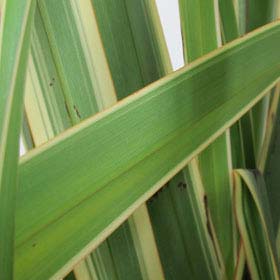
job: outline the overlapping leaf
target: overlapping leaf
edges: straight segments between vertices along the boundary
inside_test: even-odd
[[[21,161],[20,174],[21,191],[18,198],[17,219],[16,260],[18,277],[27,278],[49,276],[66,263],[70,264],[74,255],[84,248],[78,257],[89,252],[106,237],[141,203],[154,193],[162,184],[168,180],[196,154],[235,121],[261,98],[266,90],[277,82],[279,75],[278,51],[277,44],[280,39],[280,30],[279,23],[275,23],[259,30],[235,42],[196,62],[192,66],[177,72],[144,89],[106,112],[84,122],[54,140],[31,153]],[[64,248],[59,252],[53,252],[52,247]],[[36,274],[30,268],[35,265],[39,266]],[[190,106],[194,94],[197,100]],[[48,259],[50,266],[46,268],[44,263]],[[79,219],[79,225],[72,222]],[[39,170],[47,170],[43,175]],[[147,122],[142,122],[144,115]],[[119,206],[113,208],[109,205]],[[28,178],[32,177],[32,183]],[[81,228],[85,229],[81,234]]]
[[[235,183],[234,192],[234,204],[238,226],[245,252],[247,264],[252,278],[255,279],[279,279],[279,267],[278,258],[276,250],[276,240],[274,235],[269,205],[268,203],[265,184],[261,174],[257,171],[241,170],[241,169],[234,172]]]
[[[30,32],[33,15],[34,1],[21,1],[19,4],[18,1],[3,1],[1,8],[0,51],[0,83],[1,87],[0,98],[0,274],[3,279],[13,279],[14,247],[14,220],[17,183],[18,149],[19,151],[19,134],[21,122],[21,117],[23,105],[23,91],[28,50],[29,46]]]

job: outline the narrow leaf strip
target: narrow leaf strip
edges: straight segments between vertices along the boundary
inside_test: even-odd
[[[76,279],[89,280],[94,280],[101,279],[97,277],[96,270],[92,263],[91,257],[89,256],[88,256],[75,266],[74,273]]]
[[[234,221],[232,213],[232,195],[231,178],[230,174],[232,166],[231,159],[231,146],[229,131],[222,135],[198,156],[199,166],[204,187],[208,200],[209,214],[212,218],[222,253],[222,258],[226,264],[227,276],[231,279],[234,271],[236,248],[235,250],[236,242],[234,234]],[[185,62],[192,61],[201,56],[221,46],[220,19],[218,5],[218,1],[214,0],[203,0],[194,2],[190,1],[180,0],[181,24],[182,28],[184,51]],[[228,33],[228,30],[223,31]]]
[[[249,113],[240,118],[242,119],[232,126],[230,130],[232,153],[232,164],[234,168],[244,168],[245,166],[248,168],[256,168],[255,161],[254,146],[252,132],[251,118],[251,114]],[[245,15],[245,11],[246,6],[243,0],[219,0],[219,6],[221,21],[223,42],[226,43],[231,41],[237,38],[245,33],[246,25],[246,20]],[[238,29],[241,28],[242,30]]]
[[[265,136],[260,155],[258,164],[261,171],[264,174],[267,185],[267,190],[272,213],[273,224],[275,233],[277,237],[277,249],[278,255],[280,252],[280,220],[279,203],[280,199],[279,184],[279,170],[276,168],[279,164],[279,149],[277,144],[279,140],[280,131],[279,126],[279,102],[280,86],[278,83],[271,95],[271,100],[268,113],[266,127],[266,131]],[[280,1],[278,0],[274,4],[274,18],[279,19],[280,17]]]
[[[223,41],[224,43],[229,42],[230,42],[235,39],[239,36],[238,24],[237,19],[235,12],[234,5],[234,1],[232,0],[219,0],[219,8],[221,19],[221,30]]]
[[[234,171],[235,186],[234,184],[234,203],[237,222],[245,252],[247,263],[252,279],[279,279],[279,266],[276,248],[276,241],[274,236],[269,206],[267,199],[266,188],[261,174],[257,171],[253,171],[238,169]]]
[[[161,59],[162,57],[166,58],[167,52],[157,12],[155,1],[146,0],[136,1],[122,1],[92,1],[98,20],[100,34],[102,37],[113,79],[115,85],[117,90],[117,95],[119,99],[131,93],[132,86],[136,90],[161,77],[165,74],[165,68],[169,68],[169,59]],[[163,274],[146,206],[143,204],[128,220],[129,227],[125,224],[121,226],[127,229],[123,231],[121,227],[106,240],[119,278],[136,278],[141,277],[149,279],[154,279],[156,274],[157,279],[163,279]],[[127,257],[125,256],[130,255],[125,264],[120,260]],[[143,236],[143,224],[145,224],[145,231]],[[104,264],[106,267],[106,259],[104,259]],[[106,24],[105,28],[103,28],[104,21]],[[131,244],[126,240],[132,240]],[[125,83],[118,83],[123,80]],[[123,233],[122,238],[120,233]]]
[[[243,279],[244,274],[245,260],[245,255],[244,246],[242,242],[240,242],[239,250],[238,251],[237,260],[235,268],[234,275],[233,279],[235,280],[239,280]]]
[[[268,169],[273,167],[273,165],[277,166],[277,162],[270,162],[271,154],[269,154],[269,150],[271,147],[271,142],[273,138],[273,132],[275,131],[279,107],[280,84],[277,84],[271,95],[271,102],[269,108],[266,124],[266,128],[265,130],[266,132],[259,158],[258,163],[258,169],[263,173],[266,169],[267,164],[271,165],[268,168]],[[275,173],[276,177],[278,172],[275,169]]]
[[[128,221],[130,228],[132,232],[132,236],[134,240],[134,246],[138,246],[140,247],[135,249],[138,255],[138,260],[144,263],[140,263],[140,267],[143,279],[164,279],[163,273],[161,265],[158,254],[158,252],[155,241],[149,215],[148,213],[147,206],[144,204],[137,209],[133,214]]]
[[[206,196],[203,187],[198,167],[197,161],[192,159],[193,163],[190,168],[186,168],[175,176],[149,200],[148,205],[156,237],[166,279],[203,279],[206,277],[209,279],[221,279],[224,272],[224,267],[219,250],[216,246],[216,237],[212,225]],[[201,264],[198,267],[197,263]]]
[[[279,185],[280,175],[279,171],[280,153],[280,148],[278,144],[280,139],[280,118],[279,114],[280,110],[279,99],[279,85],[277,85],[274,92],[272,96],[271,109],[269,113],[267,127],[266,141],[264,143],[262,157],[259,163],[260,168],[264,175],[267,187],[267,191],[270,203],[272,213],[273,227],[276,234],[279,231],[280,219],[279,203],[280,199]]]
[[[33,19],[33,15],[34,1],[29,0],[19,1],[5,1],[1,7],[0,48],[0,86],[1,90],[0,99],[0,277],[4,279],[13,279],[14,249],[14,222],[16,195],[17,173],[19,146],[19,137],[23,104],[23,92],[25,77],[27,56],[29,48],[31,23]]]
[[[126,1],[122,0],[120,1],[92,1],[98,21],[100,33],[102,37],[118,98],[119,99],[130,94],[134,91],[161,77],[168,71],[170,71],[170,64],[157,12],[155,0]],[[157,279],[163,279],[163,274],[150,222],[146,206],[144,204],[128,219],[129,227],[125,232],[127,235],[123,242],[119,242],[121,236],[116,232],[110,236],[107,241],[119,278],[132,278],[143,277],[149,279],[154,279],[156,274]],[[132,236],[133,242],[128,249],[124,246]],[[130,258],[127,258],[126,265],[119,261],[130,254]],[[135,267],[140,268],[142,276],[138,275]],[[145,223],[145,233],[142,237],[143,227]],[[136,252],[137,256],[131,254],[134,249]],[[117,231],[123,232],[119,228]]]
[[[216,234],[215,228],[212,221],[209,204],[208,196],[205,191],[199,167],[198,160],[194,158],[188,168],[191,180],[193,182],[193,186],[189,192],[193,192],[190,196],[193,200],[192,204],[198,207],[198,211],[199,215],[196,216],[197,222],[200,229],[200,236],[204,249],[205,247],[204,254],[209,252],[210,254],[206,260],[208,261],[211,270],[215,269],[218,271],[212,271],[214,279],[221,278],[219,279],[226,278],[226,274],[224,260],[219,247]],[[205,236],[205,231],[207,233]]]
[[[279,1],[271,0],[264,1],[262,0],[247,0],[246,3],[246,22],[247,24],[246,31],[249,32],[274,20],[277,18],[275,13],[276,7],[276,3]],[[270,91],[258,104],[252,108],[251,112],[252,133],[253,137],[254,151],[256,162],[257,163],[263,144],[264,139],[266,134],[266,129],[267,119],[270,101]]]
[[[98,104],[98,111],[111,106],[116,101],[116,97],[97,25],[95,13],[90,0],[80,2],[74,1],[47,1],[39,3],[39,8],[36,13],[36,26],[33,34],[32,57],[35,61],[36,67],[32,73],[32,81],[38,80],[36,90],[30,87],[27,96],[31,95],[35,101],[39,99],[42,102],[26,102],[26,108],[29,115],[29,121],[34,137],[41,137],[44,142],[68,126],[60,128],[61,119],[64,124],[68,117],[64,115],[65,107],[71,117],[72,123],[80,121],[77,117],[84,119],[87,115],[96,113],[96,108],[89,109],[87,101]],[[132,240],[129,227],[122,225],[125,230],[120,228],[105,241],[109,246],[100,246],[98,253],[102,256],[110,254],[112,258],[112,262],[121,264],[114,267],[119,278],[127,277],[131,278],[140,277],[139,263]],[[74,271],[78,277],[85,273],[87,265],[81,263],[77,266],[78,272]],[[129,255],[126,265],[130,269],[125,269],[119,260]],[[73,53],[77,54],[74,59],[64,59]],[[76,76],[75,84],[67,76]],[[53,132],[47,129],[46,123],[53,128]],[[83,90],[93,87],[95,92]],[[62,105],[54,99],[63,99]],[[72,107],[67,100],[75,101]],[[149,254],[153,252],[151,248],[152,242],[150,242]],[[61,13],[52,13],[56,8]],[[56,24],[58,19],[62,21],[60,25]],[[51,118],[54,113],[58,113],[55,118]],[[121,1],[116,6],[122,7]],[[154,264],[157,256],[153,255]],[[36,126],[37,122],[42,128]],[[130,21],[135,22],[134,17]],[[140,19],[145,22],[146,18]],[[78,86],[80,91],[75,90]],[[136,32],[135,37],[140,33]],[[108,263],[106,259],[104,265]],[[60,64],[63,59],[63,65]],[[142,81],[142,75],[139,80]],[[104,32],[108,32],[107,28]],[[89,75],[90,79],[86,79]],[[141,224],[144,216],[142,216]],[[152,269],[156,269],[154,265]]]
[[[200,201],[195,197],[197,188],[192,182],[190,178],[186,179],[182,171],[174,177],[170,182],[151,199],[148,204],[149,211],[151,218],[166,279],[183,279],[191,277],[194,279],[201,279],[207,277],[214,279],[220,278],[223,267],[223,261],[218,259],[213,248],[213,241],[209,235],[203,215],[206,211],[201,211]],[[207,1],[205,7],[200,0],[195,3],[180,1],[181,14],[184,40],[185,52],[190,53],[190,61],[202,55],[206,52],[212,50],[216,47],[216,29],[212,1]],[[214,38],[207,43],[207,39],[211,37],[213,24],[214,26]],[[200,267],[196,266],[195,263],[201,263]],[[209,37],[206,36],[207,32],[211,33]],[[188,242],[192,236],[193,242]],[[210,16],[205,16],[210,11]],[[188,44],[192,41],[191,48]],[[170,259],[170,253],[174,256]],[[207,29],[205,33],[203,27]],[[192,254],[192,258],[188,257]]]

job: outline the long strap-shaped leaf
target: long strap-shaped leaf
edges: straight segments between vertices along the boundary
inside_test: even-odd
[[[185,169],[181,171],[150,199],[148,203],[149,209],[154,230],[156,237],[166,279],[187,279],[191,277],[193,279],[218,279],[223,278],[224,270],[224,265],[220,258],[217,258],[218,251],[216,247],[216,235],[213,229],[208,205],[201,178],[196,160],[192,160],[191,168]]]
[[[63,266],[68,267],[75,259],[75,255],[82,255],[88,253],[117,227],[138,206],[155,192],[193,157],[223,132],[258,101],[268,89],[278,81],[280,74],[280,64],[278,60],[278,43],[280,43],[280,23],[275,23],[264,27],[218,50],[187,67],[145,88],[112,108],[92,118],[69,130],[47,144],[35,150],[21,160],[20,167],[20,192],[18,198],[16,218],[16,276],[20,279],[47,278]],[[38,266],[36,272],[32,271],[34,266]],[[52,251],[56,246],[60,251]],[[47,259],[49,267],[44,266]],[[73,223],[78,219],[80,224]]]
[[[279,279],[279,265],[276,250],[276,241],[274,236],[272,223],[269,206],[267,198],[266,189],[263,178],[259,172],[239,169],[234,172],[235,183],[234,192],[234,203],[237,222],[241,236],[245,251],[246,259],[252,279]]]
[[[261,0],[249,0],[246,4],[246,12],[247,16],[246,20],[247,26],[247,31],[249,32],[274,20],[277,18],[276,7],[278,1],[272,0],[263,1]],[[252,109],[251,113],[252,131],[255,157],[256,159],[256,163],[258,162],[266,132],[267,114],[269,109],[270,99],[270,92],[257,104]]]
[[[191,172],[194,176],[190,176],[188,170],[184,170],[175,176],[162,191],[155,195],[149,203],[149,208],[157,240],[165,274],[167,279],[185,279],[190,277],[194,279],[215,279],[222,278],[221,273],[224,269],[223,261],[217,258],[215,248],[213,244],[215,234],[210,225],[211,221],[210,214],[207,203],[203,202],[205,193],[202,186],[199,172]],[[179,1],[185,60],[189,62],[216,48],[218,44],[216,29],[214,2],[210,1]],[[173,239],[173,243],[168,241]],[[200,262],[200,266],[195,265]],[[207,218],[204,216],[207,212]],[[192,242],[188,241],[192,238]],[[195,183],[192,181],[196,179]]]
[[[46,142],[45,127],[55,128],[48,134],[52,135],[61,129],[59,125],[65,118],[64,114],[65,108],[64,102],[61,107],[57,99],[65,97],[67,109],[71,116],[73,124],[91,114],[96,113],[96,108],[89,104],[99,104],[99,109],[104,109],[114,100],[114,90],[111,85],[111,77],[106,68],[107,64],[105,60],[94,11],[90,0],[85,0],[81,2],[73,1],[39,1],[39,8],[36,13],[36,24],[33,35],[32,54],[36,68],[31,72],[32,84],[39,84],[39,89],[34,87],[28,87],[27,97],[30,96],[35,98],[27,98],[26,111],[34,139],[40,138]],[[102,245],[92,254],[98,278],[103,279],[117,277],[122,278],[126,277],[138,279],[141,275],[138,264],[141,263],[142,274],[149,274],[154,273],[160,278],[160,268],[151,228],[149,233],[149,227],[145,226],[145,241],[137,233],[140,226],[145,221],[147,225],[149,220],[144,206],[139,210],[142,215],[133,215],[130,221],[130,227],[126,223],[107,239],[107,245]],[[113,25],[115,29],[119,27],[118,37],[114,36],[109,45],[106,41],[107,52],[113,48],[115,52],[119,52],[114,47],[116,41],[120,38],[122,43],[126,37],[126,46],[132,45],[132,49],[126,47],[126,52],[120,51],[123,55],[136,53],[133,43],[134,40],[139,40],[138,31],[133,34],[124,31],[130,30],[126,24],[124,28],[121,20],[117,23],[112,19],[121,13],[130,19],[127,23],[136,28],[143,27],[150,15],[142,18],[138,16],[131,17],[135,8],[144,12],[151,9],[143,9],[139,2],[129,5],[127,11],[125,2],[120,0],[117,4],[113,2],[116,8],[105,16],[108,20],[106,29],[101,29],[103,35],[108,33],[108,25]],[[158,68],[153,62],[158,54],[150,53],[149,46],[145,41],[140,43],[144,45],[140,52],[142,71],[145,78],[147,70],[154,78],[158,78],[157,73]],[[142,73],[134,77],[127,66],[123,71],[130,75],[129,82],[122,84],[122,90],[127,94],[132,89],[128,87],[133,84],[137,86],[147,82],[145,79],[142,83]],[[90,277],[91,271],[85,274],[87,265],[81,263],[75,270],[75,274],[78,279]],[[106,277],[99,267],[108,266],[108,256],[112,256],[113,269],[106,269]],[[101,8],[95,12],[105,11],[111,6],[109,1],[101,1]],[[49,120],[47,116],[40,119],[40,112],[43,116],[45,111],[51,117],[58,111],[58,116]],[[54,75],[57,71],[52,67],[54,55],[58,75]],[[118,72],[115,78],[121,78],[124,73]],[[123,266],[121,260],[128,256],[127,260]],[[34,104],[33,99],[42,101]],[[91,257],[87,257],[87,263],[90,262]],[[124,61],[116,60],[119,65]],[[48,55],[50,46],[52,54]],[[133,227],[133,235],[129,229]],[[41,123],[41,126],[36,127],[37,123]],[[129,39],[133,44],[128,44]],[[93,87],[93,92],[88,90]],[[153,6],[149,1],[149,7]],[[149,275],[150,279],[155,276]],[[133,243],[137,244],[135,249]],[[145,36],[151,32],[146,32]]]
[[[280,122],[279,115],[280,111],[279,102],[279,97],[280,85],[277,86],[273,95],[269,113],[268,115],[267,130],[262,157],[259,165],[260,171],[264,173],[265,180],[267,187],[267,191],[272,212],[273,226],[275,233],[279,232],[280,213],[279,208],[279,201],[280,197],[279,192],[279,182],[280,176],[279,172],[280,152],[278,144],[280,137]]]
[[[269,91],[266,96],[246,115],[241,119],[241,127],[244,149],[245,161],[247,168],[256,168],[261,155],[262,146],[266,132],[267,114],[269,104],[270,94]],[[265,1],[259,0],[250,0],[246,1],[240,0],[235,0],[236,10],[239,22],[239,30],[236,28],[236,36],[249,32],[259,27],[268,23],[277,18],[277,10],[276,8],[278,1],[270,0]],[[233,20],[230,19],[233,17],[226,17],[227,10],[229,10],[226,6],[225,1],[220,1],[222,20],[225,22],[231,22],[232,26],[236,25]],[[239,169],[242,165],[240,163],[238,167]]]
[[[242,19],[243,14],[236,15],[234,4],[237,6],[236,9],[242,11],[244,5],[243,0],[219,0],[219,10],[221,21],[221,30],[223,41],[223,43],[228,43],[237,38],[242,34],[239,30],[239,28],[237,19]],[[244,167],[247,159],[248,149],[247,149],[245,154],[243,142],[247,143],[247,137],[242,137],[242,128],[247,133],[251,131],[250,128],[246,130],[247,127],[244,123],[244,119],[246,120],[247,114],[241,118],[243,119],[237,121],[230,129],[231,150],[232,150],[231,157],[232,155],[232,166],[235,168],[239,168]],[[252,149],[249,144],[249,151]]]
[[[272,217],[274,230],[277,237],[277,248],[278,254],[280,251],[280,230],[279,223],[280,219],[279,204],[280,195],[279,190],[279,169],[277,168],[279,165],[279,148],[277,144],[279,141],[279,111],[280,107],[279,104],[280,84],[277,84],[276,88],[272,91],[266,125],[265,135],[259,159],[258,166],[259,170],[264,174],[271,210]],[[280,1],[278,0],[275,4],[274,14],[276,18],[280,18]]]
[[[165,75],[167,70],[171,70],[170,62],[166,59],[160,59],[167,56],[167,49],[161,38],[162,36],[158,20],[153,20],[156,12],[156,6],[154,0],[127,1],[123,0],[117,2],[113,0],[91,0],[95,10],[101,35],[113,78],[117,94],[119,100],[125,97],[146,85]],[[118,38],[114,34],[119,34]]]
[[[278,133],[277,124],[280,122],[277,122],[278,118],[279,106],[280,84],[278,84],[272,92],[269,108],[267,116],[266,127],[265,132],[266,132],[262,146],[258,164],[258,168],[263,174],[264,172],[269,176],[265,178],[268,184],[270,191],[272,186],[268,183],[268,177],[272,176],[279,176],[279,173],[277,171],[278,161],[274,156],[279,154],[273,152],[276,147],[274,146],[277,142],[276,138]],[[278,180],[275,180],[275,184],[272,185],[278,189]],[[275,172],[270,172],[275,168]],[[278,203],[274,206],[278,207]]]
[[[185,279],[190,277],[193,279],[204,279],[202,278],[216,279],[221,278],[224,271],[223,261],[217,258],[213,238],[216,234],[209,227],[210,221],[208,207],[204,202],[204,191],[200,191],[202,186],[200,177],[198,172],[191,172],[193,177],[188,170],[184,170],[173,178],[164,188],[154,195],[148,204],[150,213],[166,279]],[[216,33],[216,24],[212,0],[208,1],[180,1],[181,24],[183,39],[183,43],[190,62],[209,51],[216,48],[217,42],[215,35]],[[212,26],[214,26],[214,40],[212,36]],[[191,181],[196,178],[196,185]],[[205,34],[203,27],[206,27]],[[200,266],[195,265],[200,262]],[[211,34],[208,38],[207,33]],[[188,241],[192,238],[192,242]]]
[[[110,1],[92,1],[97,17],[100,32],[104,45],[112,75],[117,91],[117,95],[119,99],[127,95],[153,81],[161,77],[164,73],[161,61],[161,51],[164,51],[164,44],[160,45],[162,39],[156,8],[155,1]],[[100,246],[92,256],[96,266],[107,266],[108,260],[107,255],[111,254],[113,266],[116,272],[116,277],[121,279],[126,278],[139,279],[137,278],[159,279],[163,278],[163,275],[151,226],[146,206],[142,205],[131,217],[128,222],[124,224],[107,239],[108,246]],[[107,274],[98,269],[98,277],[101,279],[113,278]],[[108,247],[107,252],[100,250]],[[126,263],[122,261],[126,257]]]
[[[29,61],[25,97],[25,109],[27,125],[23,127],[24,135],[32,135],[33,144],[30,148],[46,142],[78,120],[96,112],[96,107],[89,105],[98,104],[99,109],[111,105],[112,101],[116,101],[113,85],[100,38],[92,8],[89,0],[80,2],[74,1],[62,1],[54,3],[53,1],[41,2],[37,6],[31,42],[31,53]],[[84,262],[75,268],[76,279],[85,279],[89,275]],[[83,74],[81,80],[77,77],[74,84],[71,79],[65,79],[65,76],[77,76],[77,69]],[[81,89],[94,87],[94,91],[75,91],[77,86]],[[70,106],[66,100],[80,100],[75,106]],[[56,17],[60,18],[60,24],[54,25]],[[61,55],[65,56],[61,67]],[[48,14],[49,10],[58,12]],[[66,59],[70,55],[73,59]],[[44,16],[43,20],[40,10]],[[79,112],[79,119],[76,113]],[[104,95],[100,96],[102,91]]]
[[[90,0],[82,2],[72,1],[62,1],[58,3],[54,1],[41,1],[35,15],[35,23],[32,40],[32,56],[30,60],[26,91],[25,106],[31,132],[36,146],[47,141],[60,131],[67,128],[69,116],[65,112],[70,113],[72,123],[77,122],[77,110],[81,119],[87,115],[96,113],[96,108],[88,104],[99,104],[99,109],[111,105],[108,101],[116,101],[115,94],[102,45]],[[131,260],[136,256],[133,246],[127,250],[129,242],[120,242],[120,240],[131,240],[128,227],[124,225],[125,230],[117,230],[122,234],[115,234],[117,239],[119,256],[122,254],[129,255]],[[91,258],[87,256],[87,261],[79,263],[74,269],[76,279],[91,279],[95,267],[89,268]],[[97,254],[104,251],[108,254],[112,253],[112,247],[106,250],[106,246],[99,246]],[[69,100],[80,100],[74,107],[64,103],[64,99]],[[81,89],[92,87],[94,84],[94,92],[88,92],[83,90],[79,91],[74,90],[77,86]],[[60,64],[62,56],[73,55],[75,53],[74,59],[63,59],[63,68]],[[139,268],[129,265],[134,276],[139,274]],[[68,76],[77,76],[74,86],[71,80],[64,78]],[[54,61],[59,65],[59,76],[54,65]],[[83,74],[80,80],[77,74],[77,68]],[[62,24],[55,24],[58,17]],[[107,274],[110,270],[107,264]],[[51,13],[54,9],[58,13]],[[41,12],[44,16],[42,21]],[[61,79],[63,83],[61,88]]]
[[[29,47],[30,31],[30,26],[33,18],[32,14],[34,3],[30,0],[24,1],[5,1],[2,6],[1,17],[0,42],[0,141],[0,279],[13,279],[14,233],[14,219],[16,195],[17,173],[19,142],[19,135],[23,102],[23,93],[27,56]]]
[[[232,197],[231,178],[230,173],[232,165],[231,160],[231,149],[229,132],[228,130],[223,134],[198,156],[200,169],[205,191],[208,201],[209,212],[212,216],[213,222],[221,249],[223,258],[226,265],[227,275],[230,279],[233,274],[235,262],[235,251],[236,241],[234,237],[232,209],[231,201]],[[193,2],[180,0],[182,24],[183,28],[184,53],[185,61],[192,61],[198,57],[203,55],[214,49],[218,48],[221,44],[220,26],[218,1],[212,0],[205,0]],[[228,30],[226,27],[222,34],[227,34]]]
[[[100,32],[102,37],[109,64],[116,89],[118,100],[143,87],[149,83],[162,77],[165,73],[169,65],[169,61],[160,59],[167,53],[162,34],[157,13],[155,1],[145,0],[135,1],[93,0],[92,2],[96,13]],[[121,235],[116,232],[108,239],[110,249],[115,267],[118,272],[118,278],[137,278],[137,272],[134,267],[140,265],[142,275],[140,277],[151,279],[155,278],[159,279],[163,278],[163,275],[147,211],[146,205],[142,205],[131,217],[128,221],[129,227],[125,224],[122,226],[128,228],[124,231],[126,238],[121,240]],[[126,242],[130,240],[129,235],[133,238],[130,247],[135,247],[138,258],[133,258],[131,253],[124,266],[122,259],[130,254],[121,249]],[[95,263],[101,263],[102,257],[98,258],[99,262],[94,257]],[[99,279],[106,279],[103,272]],[[107,262],[105,256],[104,261],[105,266]],[[144,233],[142,229],[146,224]]]
[[[46,142],[60,132],[65,130],[72,124],[93,114],[116,101],[114,89],[97,26],[90,0],[81,2],[73,1],[39,1],[35,15],[35,22],[32,35],[31,54],[29,63],[25,99],[25,108],[29,125],[23,129],[25,136],[29,130],[36,146]],[[75,267],[76,279],[86,279],[89,275],[84,262]],[[55,24],[58,17],[61,24]],[[71,77],[75,76],[74,84]],[[78,86],[82,91],[76,91]],[[98,103],[98,109],[94,105]]]

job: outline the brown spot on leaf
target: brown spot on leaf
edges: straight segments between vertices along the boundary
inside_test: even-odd
[[[79,112],[77,107],[76,106],[75,104],[73,107],[79,119],[80,118],[81,120],[81,117],[80,112]]]
[[[177,186],[181,191],[182,191],[187,188],[187,184],[184,182],[179,182]]]

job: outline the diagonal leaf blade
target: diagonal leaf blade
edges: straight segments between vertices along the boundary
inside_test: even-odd
[[[66,263],[65,268],[70,265],[76,258],[89,252],[115,229],[138,206],[148,198],[204,148],[253,106],[279,79],[280,67],[277,59],[278,55],[277,43],[280,39],[280,23],[274,23],[258,30],[226,46],[199,60],[188,67],[166,77],[133,95],[109,110],[94,117],[69,130],[49,143],[35,150],[23,158],[20,165],[20,179],[21,191],[18,195],[16,249],[16,267],[17,277],[30,279],[42,276],[48,277]],[[48,245],[64,248],[61,252],[52,253]],[[188,110],[190,102],[195,94],[197,102]],[[42,259],[50,261],[50,268],[46,269],[43,264]],[[37,275],[31,273],[34,264],[41,268],[36,271]],[[80,221],[79,225],[72,224],[75,219]],[[43,169],[49,172],[44,174],[39,173]],[[82,235],[80,229],[87,225]],[[32,201],[32,208],[25,201]],[[231,79],[225,79],[225,75],[230,75]],[[199,110],[193,115],[193,108]],[[110,208],[113,203],[119,207]],[[34,205],[40,206],[34,212]],[[34,179],[30,183],[29,175]],[[144,116],[148,121],[143,123]],[[227,68],[231,73],[223,71]],[[108,133],[114,137],[108,138]],[[143,177],[148,179],[143,183]]]

